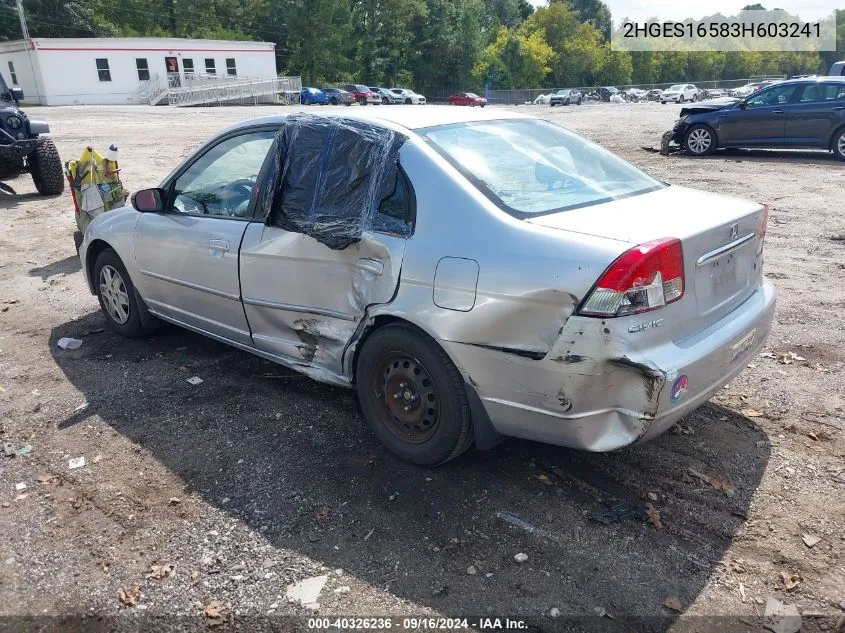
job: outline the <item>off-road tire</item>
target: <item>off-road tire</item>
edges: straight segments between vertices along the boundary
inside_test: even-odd
[[[845,127],[842,127],[835,132],[832,138],[831,148],[835,157],[840,160],[845,160]]]
[[[709,126],[705,124],[694,124],[684,133],[683,143],[686,153],[692,156],[706,156],[711,154],[718,148],[718,140],[715,131]],[[701,150],[696,147],[696,143],[693,143],[694,149],[690,147],[690,138],[694,133],[701,134],[704,132],[708,133],[710,138],[710,143],[705,149]]]
[[[121,259],[112,248],[107,248],[99,253],[93,269],[93,284],[108,328],[119,335],[130,338],[136,338],[144,336],[155,328],[148,324],[153,320],[146,310]],[[125,323],[120,323],[113,318],[107,308],[101,285],[101,272],[105,266],[109,266],[119,274],[125,288],[129,303],[129,316]]]
[[[13,178],[26,170],[22,158],[7,157],[9,158],[0,158],[0,179],[4,179]]]
[[[366,339],[356,364],[356,389],[364,417],[375,434],[388,450],[404,460],[420,465],[433,466],[442,464],[461,455],[473,444],[474,436],[469,402],[463,378],[444,350],[432,339],[416,328],[403,324],[391,324],[377,330]],[[422,442],[414,443],[401,439],[395,430],[388,427],[387,416],[391,415],[386,409],[386,398],[393,397],[383,389],[379,392],[380,386],[385,379],[385,369],[395,365],[384,365],[396,355],[404,356],[419,364],[423,371],[422,376],[428,376],[436,394],[436,400],[427,399],[422,402],[434,402],[438,411],[432,434]]]
[[[35,149],[28,158],[33,181],[39,194],[44,195],[58,195],[63,192],[65,180],[60,157],[51,138],[39,138]]]

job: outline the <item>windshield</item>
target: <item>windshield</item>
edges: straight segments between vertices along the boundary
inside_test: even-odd
[[[472,98],[478,98],[478,95],[474,93],[466,93],[466,96]]]
[[[596,145],[550,122],[530,119],[469,122],[426,128],[419,131],[445,158],[496,204],[518,218],[573,209],[649,192],[666,186]]]
[[[682,91],[684,89],[684,85],[674,85],[669,88],[669,91],[673,91],[678,92]]]

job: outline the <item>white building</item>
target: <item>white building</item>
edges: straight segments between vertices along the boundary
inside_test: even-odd
[[[159,92],[157,87],[179,89],[198,85],[245,84],[249,80],[268,80],[276,77],[274,44],[265,42],[184,39],[176,38],[83,38],[75,39],[38,38],[27,41],[0,42],[0,70],[9,87],[22,87],[27,102],[45,105],[122,104],[150,103]]]

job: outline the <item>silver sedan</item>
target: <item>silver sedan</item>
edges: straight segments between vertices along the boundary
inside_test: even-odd
[[[219,133],[187,158],[158,187],[135,193],[133,206],[103,214],[89,225],[79,251],[84,271],[111,330],[126,336],[142,336],[165,320],[294,369],[323,382],[355,389],[366,421],[388,449],[408,461],[432,465],[451,460],[473,445],[488,449],[507,435],[593,451],[609,451],[657,436],[713,395],[757,354],[770,330],[776,293],[762,273],[767,207],[755,202],[668,185],[649,176],[596,145],[551,123],[499,110],[436,106],[420,110],[393,109],[349,114],[274,116],[244,122]]]

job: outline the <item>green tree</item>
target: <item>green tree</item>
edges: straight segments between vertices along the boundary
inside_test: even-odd
[[[510,89],[540,86],[550,70],[549,63],[554,57],[554,52],[545,40],[541,30],[528,34],[500,26],[492,43],[485,48],[481,59],[473,69],[473,76],[477,86],[482,86],[489,81],[493,88]]]

